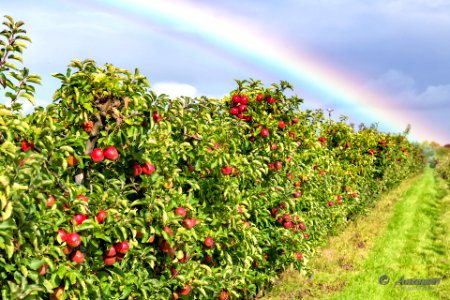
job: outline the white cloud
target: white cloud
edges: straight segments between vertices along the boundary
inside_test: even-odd
[[[367,85],[372,89],[376,89],[384,91],[393,96],[401,103],[402,107],[408,108],[437,109],[450,106],[450,84],[430,85],[422,89],[418,88],[415,80],[409,75],[397,70],[389,70],[376,80]]]
[[[188,84],[183,83],[171,82],[158,82],[152,85],[152,89],[158,94],[166,94],[171,98],[183,96],[191,97],[195,97],[199,96],[197,89],[193,86]]]

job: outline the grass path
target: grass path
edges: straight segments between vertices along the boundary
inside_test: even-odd
[[[349,224],[338,236],[331,237],[318,256],[310,261],[313,277],[309,278],[291,270],[284,273],[279,283],[263,299],[318,299],[341,300],[368,299],[372,300],[383,299],[418,299],[450,299],[450,192],[443,181],[436,179],[431,169],[427,169],[423,174],[404,182],[396,189],[381,199],[370,213]],[[441,278],[440,284],[429,289],[418,289],[417,286],[393,286],[402,277],[406,279],[418,279]],[[381,275],[387,275],[391,281],[384,286],[378,282]]]

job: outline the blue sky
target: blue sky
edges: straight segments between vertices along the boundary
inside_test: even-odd
[[[223,1],[185,0],[189,4],[200,9],[207,7],[215,14],[241,22],[257,29],[260,34],[277,37],[300,51],[308,51],[344,74],[354,74],[362,84],[387,93],[393,101],[401,105],[400,115],[411,115],[412,131],[423,123],[415,123],[415,116],[419,115],[426,123],[430,124],[429,137],[441,143],[450,143],[450,30],[450,1],[428,0],[365,1],[347,0],[282,0],[278,1],[234,0]],[[25,65],[43,77],[43,85],[37,89],[37,104],[44,106],[50,102],[53,93],[60,83],[49,75],[54,72],[64,72],[71,59],[94,58],[98,64],[112,63],[120,67],[131,69],[138,67],[149,79],[156,92],[191,96],[204,95],[220,97],[235,88],[234,79],[258,78],[267,84],[281,80],[290,81],[289,74],[284,74],[238,56],[228,49],[212,44],[203,37],[178,25],[168,24],[150,16],[132,14],[117,7],[112,9],[103,3],[115,1],[18,0],[12,1],[0,0],[0,13],[25,22],[27,31],[33,42],[25,53]],[[369,124],[380,120],[362,118],[355,107],[333,102],[322,95],[316,94],[301,82],[292,82],[297,94],[305,99],[306,108],[333,108],[336,115],[345,114],[356,124],[363,122]]]

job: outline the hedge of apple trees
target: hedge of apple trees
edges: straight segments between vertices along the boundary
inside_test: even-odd
[[[0,285],[2,299],[172,299],[183,298],[226,299],[251,298],[262,288],[271,284],[278,274],[291,265],[304,271],[317,246],[341,223],[370,207],[382,193],[424,167],[423,152],[402,135],[381,133],[374,128],[355,129],[344,121],[332,121],[320,111],[301,110],[302,99],[285,94],[292,87],[285,81],[267,86],[256,80],[237,81],[236,89],[223,99],[183,97],[172,99],[151,90],[147,79],[136,70],[132,72],[107,64],[99,67],[93,60],[73,60],[65,73],[52,74],[62,82],[51,104],[24,116],[21,109],[22,101],[33,101],[34,85],[39,84],[39,77],[16,65],[28,40],[22,23],[6,17],[1,37],[0,82],[6,98],[0,108]]]

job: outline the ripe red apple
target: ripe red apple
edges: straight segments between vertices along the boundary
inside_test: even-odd
[[[72,255],[72,256],[71,260],[79,264],[80,264],[84,261],[85,257],[84,253],[78,250]]]
[[[272,208],[271,211],[272,218],[273,216],[275,218],[279,210],[277,209],[279,208]]]
[[[195,219],[191,218],[187,219],[186,218],[183,222],[184,227],[188,229],[192,229],[196,224],[197,223]]]
[[[291,221],[287,221],[283,223],[283,227],[286,229],[287,229],[291,228],[293,224],[292,223]]]
[[[231,175],[233,171],[233,168],[229,166],[223,166],[221,169],[221,170],[224,176],[225,175]]]
[[[304,222],[300,222],[299,224],[299,228],[303,231],[306,229],[306,224]]]
[[[239,111],[240,110],[236,107],[234,107],[230,109],[230,114],[234,115],[238,115]]]
[[[288,173],[287,175],[288,179],[292,180],[293,176],[291,173]]]
[[[213,248],[214,246],[214,241],[212,237],[206,237],[204,241],[204,245],[209,248]]]
[[[278,126],[280,129],[284,129],[286,125],[284,121],[282,120],[280,120],[278,124]]]
[[[137,163],[132,166],[134,170],[133,175],[135,176],[139,176],[142,172],[142,167],[138,164]]]
[[[103,161],[104,157],[104,156],[103,152],[101,148],[96,148],[92,150],[91,156],[92,160],[96,163]]]
[[[78,194],[77,199],[82,200],[87,203],[88,203],[89,199],[84,195],[79,195]]]
[[[114,161],[118,159],[119,155],[117,149],[113,146],[108,146],[103,152],[105,158],[109,160]]]
[[[240,113],[237,115],[239,119],[243,119],[244,117],[245,116],[241,113]]]
[[[296,117],[294,117],[292,121],[292,122],[296,124],[299,123],[299,119]]]
[[[48,268],[47,264],[43,264],[39,270],[39,275],[43,276],[46,274],[47,266]]]
[[[300,252],[296,252],[296,256],[297,260],[302,260],[302,253]]]
[[[52,207],[54,205],[55,199],[51,194],[50,196],[48,196],[46,204],[47,207]]]
[[[247,111],[247,106],[243,104],[241,104],[238,108],[239,112],[242,112],[240,113]]]
[[[62,242],[66,241],[67,238],[67,234],[65,230],[60,229],[59,231],[58,229],[58,234],[61,239]]]
[[[256,99],[258,102],[262,101],[263,97],[263,95],[262,94],[258,94],[256,97]]]
[[[300,198],[301,197],[301,193],[302,192],[298,191],[293,194],[294,198]]]
[[[232,97],[232,101],[235,105],[236,104],[241,102],[241,98],[238,94],[234,94]]]
[[[159,114],[157,111],[153,111],[152,116],[153,119],[155,123],[158,123],[162,121],[162,116],[160,115]]]
[[[103,260],[106,266],[107,265],[113,265],[116,261],[117,260],[115,256],[109,257],[110,256],[105,256],[104,255]]]
[[[21,140],[21,147],[23,152],[26,152],[30,150],[34,150],[34,144],[32,142],[28,142],[23,140],[22,142]]]
[[[219,298],[219,300],[228,300],[229,296],[228,292],[224,290],[223,289],[220,293]]]
[[[326,142],[326,138],[324,137],[319,137],[318,140],[319,142],[324,143]]]
[[[184,288],[179,289],[179,293],[184,296],[186,296],[190,293],[190,289],[191,289],[190,285],[186,284],[185,284]]]
[[[66,240],[67,244],[71,247],[74,248],[79,246],[81,242],[80,236],[76,233],[71,233],[67,235]]]
[[[128,251],[130,247],[128,242],[127,241],[124,241],[117,243],[115,246],[116,251],[121,254],[126,254]]]
[[[108,215],[106,211],[105,210],[101,210],[100,213],[99,211],[96,217],[98,223],[103,223],[105,219],[106,219]]]
[[[175,209],[175,214],[181,216],[183,219],[186,216],[187,212],[187,210],[186,209],[182,207],[179,207]]]
[[[295,134],[291,132],[289,133],[289,137],[294,138],[295,138]]]
[[[268,96],[266,99],[266,101],[270,104],[272,104],[276,101],[275,100],[272,96]]]
[[[261,131],[261,136],[265,137],[264,138],[269,136],[269,130],[267,128],[263,128]]]
[[[81,214],[76,214],[78,215],[73,215],[74,221],[76,225],[79,225],[83,223],[87,218],[85,215]]]
[[[278,171],[279,170],[282,168],[282,163],[280,161],[276,161],[275,163],[275,167]]]
[[[307,239],[309,238],[309,234],[308,233],[304,233],[303,236],[306,240]]]
[[[273,163],[269,163],[268,166],[269,170],[274,170],[275,169],[275,165]]]
[[[247,105],[248,103],[248,97],[244,94],[242,96],[241,94],[241,98],[240,101],[241,105]]]
[[[173,235],[173,232],[171,228],[166,226],[162,229],[170,236]]]
[[[87,121],[83,124],[83,127],[84,131],[88,132],[88,133],[92,131],[94,125],[93,121],[89,120]]]
[[[331,207],[332,206],[334,205],[334,202],[330,201],[328,203],[327,201],[327,206]]]
[[[110,246],[110,248],[109,249],[105,251],[105,255],[109,257],[113,257],[115,256],[117,252],[114,246]]]
[[[296,187],[300,187],[301,185],[301,183],[299,182],[295,182],[294,185]]]
[[[147,175],[151,175],[155,172],[155,168],[156,169],[154,165],[148,162],[145,162],[145,163],[141,165],[141,167],[142,173],[143,173]]]

